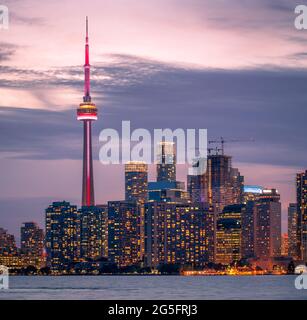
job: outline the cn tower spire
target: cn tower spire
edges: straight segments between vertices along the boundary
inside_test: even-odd
[[[91,101],[90,92],[90,73],[89,54],[89,47],[88,28],[88,18],[86,15],[86,30],[85,49],[85,55],[84,74],[84,99],[83,97],[84,102],[89,102]]]

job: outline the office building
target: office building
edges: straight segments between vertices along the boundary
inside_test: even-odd
[[[225,206],[222,213],[218,214],[217,224],[216,231],[216,258],[214,262],[219,263],[226,265],[237,262],[242,258],[242,253],[241,249],[242,245],[242,211],[245,210],[245,206],[240,204],[238,205],[233,205]]]

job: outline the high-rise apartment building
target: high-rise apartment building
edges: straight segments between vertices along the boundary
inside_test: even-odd
[[[7,233],[7,230],[0,228],[0,255],[3,256],[12,256],[17,254],[17,248],[15,239],[14,235]]]
[[[181,264],[179,265],[190,264],[196,266],[201,266],[206,262],[214,262],[215,224],[215,217],[213,209],[203,203],[198,204],[155,202],[145,203],[145,264],[151,267],[156,267],[161,264]]]
[[[288,257],[289,249],[289,240],[288,235],[287,233],[283,233],[281,239],[281,255],[286,257],[287,255]]]
[[[208,156],[207,164],[206,183],[205,191],[206,190],[205,200],[211,205],[215,207],[218,212],[222,212],[223,208],[228,205],[242,203],[243,185],[244,178],[239,173],[238,169],[232,168],[231,157],[223,154],[212,154]]]
[[[96,259],[107,256],[107,206],[100,205],[102,206],[83,207],[79,210],[80,226],[80,254],[82,259]]]
[[[26,222],[22,224],[21,229],[21,252],[24,254],[31,256],[40,257],[43,255],[44,245],[44,233],[42,229],[36,224],[38,223],[30,222]]]
[[[140,218],[139,207],[135,201],[108,201],[108,258],[119,266],[126,266],[138,264],[141,259],[141,246],[140,223]]]
[[[148,197],[148,167],[146,163],[137,161],[131,161],[125,164],[125,201],[135,201],[139,204],[143,204],[147,201]]]
[[[68,202],[62,201],[64,202],[53,202],[46,210],[46,242],[47,262],[52,270],[62,270],[67,268],[79,261],[80,257],[80,215],[75,205],[72,205]]]
[[[298,246],[298,250],[300,254],[300,259],[307,262],[307,169],[306,171],[298,174],[297,175],[296,185],[297,189],[297,230]]]
[[[265,189],[259,200],[255,203],[255,243],[254,241],[255,256],[259,258],[264,258],[277,257],[281,255],[281,209],[280,196],[276,189]]]
[[[288,209],[288,255],[297,261],[300,257],[300,253],[298,249],[298,225],[297,227],[298,216],[297,203],[290,203]]]

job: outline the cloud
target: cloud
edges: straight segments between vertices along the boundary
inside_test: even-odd
[[[170,64],[133,56],[114,55],[110,62],[97,64],[93,71],[92,96],[99,109],[99,119],[94,125],[94,141],[97,141],[100,130],[107,127],[121,129],[121,120],[130,120],[133,128],[145,128],[151,130],[155,128],[206,128],[210,137],[254,138],[257,142],[247,144],[227,145],[228,150],[240,161],[284,165],[305,166],[307,156],[306,151],[305,126],[307,98],[305,87],[307,76],[306,70],[260,67],[255,69],[241,70],[206,69],[193,66]],[[70,88],[72,92],[80,92],[81,101],[82,80],[79,76],[82,67],[74,66],[65,68],[61,71],[54,69],[34,75],[42,78],[38,83],[36,79],[20,80],[20,86],[34,92],[38,89],[46,88],[41,105],[51,103],[46,109],[28,109],[26,105],[22,108],[1,108],[0,126],[2,133],[0,137],[1,152],[7,154],[12,153],[15,158],[19,151],[20,157],[33,158],[68,158],[75,159],[80,157],[81,140],[80,125],[75,118],[77,103],[71,104],[69,97],[62,102],[66,107],[63,111],[53,105],[56,98],[51,89]],[[15,80],[14,87],[19,88],[19,80]]]
[[[1,42],[0,43],[0,62],[2,62],[7,61],[11,59],[15,53],[17,48],[17,45],[11,43]]]

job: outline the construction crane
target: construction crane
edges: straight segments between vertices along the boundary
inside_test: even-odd
[[[252,138],[246,139],[224,139],[224,137],[220,137],[219,139],[211,140],[208,141],[208,144],[220,144],[221,146],[221,148],[216,147],[214,148],[208,148],[208,152],[210,155],[211,151],[215,150],[218,155],[219,150],[220,151],[222,152],[222,155],[224,155],[224,149],[225,143],[229,143],[244,142],[252,142],[256,141]]]

